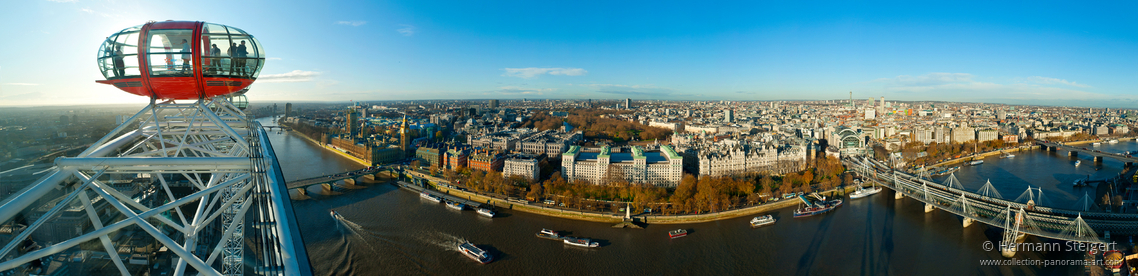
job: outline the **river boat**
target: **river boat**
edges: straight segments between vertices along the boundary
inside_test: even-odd
[[[1093,144],[1091,145],[1096,147],[1101,145],[1101,143],[1099,142],[1098,142],[1091,143]]]
[[[536,237],[545,239],[556,240],[560,240],[564,238],[557,232],[552,230],[546,229],[542,229],[541,231],[534,235],[536,236]]]
[[[339,213],[334,210],[330,210],[330,216],[334,218],[335,219],[343,219],[343,218]]]
[[[687,230],[683,229],[676,229],[678,230],[673,230],[668,232],[669,237],[672,239],[683,237],[686,237],[688,234]]]
[[[425,192],[422,192],[420,195],[421,198],[426,199],[433,202],[438,203],[442,202],[442,198]]]
[[[754,217],[750,222],[751,226],[753,227],[757,227],[774,224],[777,221],[770,215],[763,215],[765,216]]]
[[[1074,164],[1076,167],[1080,165],[1081,164],[1081,160],[1077,160]]]
[[[565,244],[582,247],[591,248],[599,247],[599,243],[586,238],[568,237],[563,238],[563,243]]]
[[[1109,140],[1108,143],[1113,144],[1115,144],[1119,142],[1117,139],[1111,139],[1113,140]]]
[[[956,171],[960,169],[960,168],[958,165],[957,167],[947,168],[943,170],[932,173],[931,175],[937,176],[938,175],[944,175],[949,174]]]
[[[854,199],[861,198],[875,194],[880,192],[883,189],[881,187],[877,186],[872,187],[868,189],[865,189],[859,186],[858,185],[857,190],[850,194],[850,198]]]
[[[1073,187],[1080,187],[1087,186],[1086,180],[1082,178],[1078,179],[1076,179],[1073,183]]]
[[[843,201],[840,199],[834,199],[836,200],[818,202],[795,210],[794,216],[795,218],[806,217],[826,213],[833,210],[842,205]]]
[[[982,164],[985,162],[982,160],[976,160],[969,162],[969,166],[970,165],[974,166]]]
[[[492,210],[488,208],[478,208],[477,213],[484,216],[492,218],[497,214]]]
[[[472,259],[482,264],[485,264],[493,261],[493,257],[486,251],[477,247],[468,241],[464,241],[463,243],[458,246],[458,248],[463,254]]]
[[[465,209],[465,205],[461,203],[452,201],[447,203],[447,207],[456,210],[460,210],[460,211]]]

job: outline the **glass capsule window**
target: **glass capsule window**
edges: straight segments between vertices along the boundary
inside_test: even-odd
[[[263,50],[256,39],[239,29],[222,25],[206,23],[203,28],[201,42],[202,48],[210,51],[202,51],[203,74],[207,77],[226,77],[257,78],[264,62]]]
[[[135,77],[140,76],[140,72],[138,60],[138,50],[137,43],[141,26],[137,26],[125,29],[109,37],[101,44],[97,60],[98,67],[105,78],[109,80],[127,77]]]
[[[150,73],[151,77],[178,77],[193,76],[192,51],[191,45],[189,42],[192,38],[193,30],[186,29],[182,30],[150,30],[147,49]]]

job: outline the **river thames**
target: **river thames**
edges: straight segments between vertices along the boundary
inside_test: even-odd
[[[697,224],[650,225],[644,229],[613,229],[610,224],[578,221],[503,210],[493,220],[469,211],[454,211],[391,185],[369,184],[367,188],[352,190],[339,195],[319,195],[314,187],[310,199],[293,201],[304,243],[316,275],[376,274],[391,275],[425,274],[432,275],[476,274],[525,275],[573,274],[636,275],[648,274],[849,275],[854,274],[941,275],[1011,274],[1016,275],[1062,275],[1082,273],[1083,266],[981,266],[980,261],[1004,259],[997,250],[985,251],[984,242],[999,243],[1003,229],[980,224],[963,229],[960,217],[941,211],[923,212],[924,204],[910,199],[894,200],[890,190],[867,198],[851,200],[835,211],[825,215],[798,219],[792,218],[793,207],[769,212],[779,221],[774,225],[752,229],[746,217]],[[1065,155],[1034,150],[1016,153],[1014,158],[989,157],[982,166],[964,167],[955,174],[968,190],[977,190],[989,179],[1005,199],[1014,199],[1029,187],[1041,187],[1047,200],[1042,205],[1069,209],[1086,192],[1093,196],[1093,189],[1080,190],[1069,185],[1075,179],[1089,175],[1094,180],[1119,174],[1124,165],[1110,158],[1098,165],[1085,156],[1080,167]],[[364,167],[305,140],[297,134],[270,132],[269,136],[287,181],[358,169]],[[600,248],[584,249],[533,237],[542,227],[565,232],[570,235],[591,238],[602,243]],[[453,249],[462,238],[490,251],[497,260],[482,266]],[[1078,252],[1019,252],[1015,259],[1083,259]],[[1104,152],[1138,151],[1138,144],[1129,141],[1097,147]],[[669,239],[666,232],[679,228],[688,229],[689,237]],[[329,216],[329,210],[336,210],[345,218],[340,221]],[[276,125],[268,119],[261,118],[262,125]],[[1028,242],[1041,241],[1029,236]]]

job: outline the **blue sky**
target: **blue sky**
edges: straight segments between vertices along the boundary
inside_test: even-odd
[[[144,103],[148,100],[93,81],[101,79],[94,62],[100,41],[121,29],[154,20],[198,20],[234,26],[253,34],[262,42],[269,60],[249,95],[251,101],[338,101],[357,100],[570,98],[579,99],[774,100],[846,98],[851,90],[857,99],[885,96],[888,100],[940,100],[1127,107],[1138,107],[1138,19],[1136,2],[1082,4],[1067,2],[867,2],[853,3],[667,2],[573,1],[569,2],[411,1],[400,2],[216,1],[30,0],[3,4],[0,18],[0,100],[0,106],[111,103]]]

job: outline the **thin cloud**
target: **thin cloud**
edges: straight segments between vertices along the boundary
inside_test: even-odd
[[[266,60],[282,60],[282,58],[276,57],[268,57],[270,58],[266,58]]]
[[[883,78],[875,80],[878,82],[889,82],[907,86],[920,85],[938,85],[950,83],[965,83],[972,82],[973,75],[966,73],[947,73],[936,72],[918,76],[900,75],[893,78]]]
[[[567,84],[572,85],[585,87],[598,88],[610,88],[615,87],[620,88],[643,89],[658,88],[653,85],[649,84],[650,85],[634,85],[612,84]]]
[[[296,70],[290,72],[279,74],[273,74],[261,75],[256,81],[263,83],[270,82],[268,83],[277,82],[305,82],[312,81],[313,79],[321,74],[320,72]]]
[[[1045,77],[1039,76],[1034,76],[1026,78],[1028,81],[1041,84],[1050,85],[1056,84],[1060,84],[1078,87],[1089,88],[1092,86],[1084,84],[1077,83],[1073,81],[1068,81],[1064,79],[1052,78]]]
[[[81,8],[80,11],[90,14],[97,15],[104,17],[110,18],[111,17],[115,17],[112,15],[107,13],[101,12],[86,8]]]
[[[49,2],[64,3],[73,3],[77,1],[78,0],[45,0]]]
[[[345,25],[355,26],[359,26],[363,25],[367,23],[366,21],[337,21],[336,24]]]
[[[983,82],[974,80],[975,76],[967,73],[930,73],[925,75],[917,76],[903,75],[891,78],[880,78],[872,82],[882,84],[881,89],[899,96],[918,95],[922,97],[929,95],[936,95],[951,100],[980,100],[996,98],[1019,99],[1029,99],[1041,97],[1049,97],[1055,99],[1102,99],[1108,95],[1084,91],[1055,87],[1047,87],[1022,83],[1005,84],[990,82]],[[1058,79],[1038,77],[1027,78],[1035,83],[1062,84],[1077,86],[1081,84]]]
[[[417,31],[417,29],[415,26],[406,24],[402,24],[398,25],[404,27],[396,30],[396,31],[404,36],[410,36],[414,35]]]
[[[555,88],[529,88],[513,86],[503,86],[505,87],[500,87],[496,90],[488,91],[488,92],[492,93],[512,95],[542,95],[546,92],[550,92],[558,90]]]
[[[35,83],[4,83],[4,85],[8,85],[25,86],[36,86],[41,84]]]
[[[608,84],[607,84],[573,84],[576,86],[595,88],[597,93],[626,96],[647,97],[666,97],[691,96],[687,94],[676,94],[674,89],[657,87],[651,84],[643,85]]]
[[[501,76],[525,78],[527,79],[546,74],[553,75],[578,76],[585,75],[587,71],[580,68],[542,68],[531,67],[527,68],[503,68],[503,70],[507,72]]]

